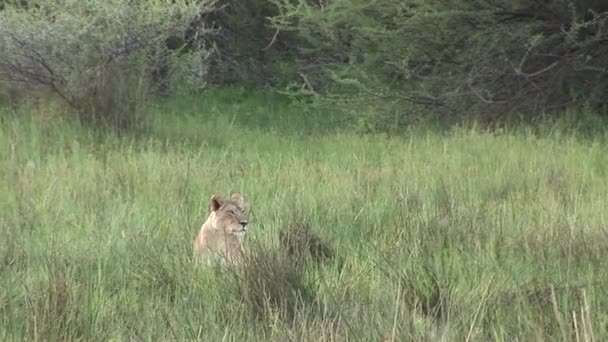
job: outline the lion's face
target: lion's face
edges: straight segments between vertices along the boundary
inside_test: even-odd
[[[210,200],[210,206],[212,218],[212,224],[215,229],[221,230],[230,235],[235,235],[241,237],[245,235],[247,229],[248,219],[248,210],[244,197],[239,193],[233,193],[229,199],[223,199],[218,195],[214,195]]]

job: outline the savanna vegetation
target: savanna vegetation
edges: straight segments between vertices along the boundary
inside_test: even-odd
[[[526,340],[601,341],[608,338],[608,275],[602,267],[608,254],[608,151],[607,117],[608,9],[602,0],[540,1],[255,0],[251,1],[0,0],[0,340],[108,340],[435,341]],[[243,191],[251,203],[247,259],[241,268],[205,268],[194,261],[191,242],[206,217],[211,194]]]

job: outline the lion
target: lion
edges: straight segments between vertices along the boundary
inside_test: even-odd
[[[218,261],[233,263],[237,263],[241,261],[244,255],[243,240],[247,231],[248,219],[248,207],[244,197],[240,193],[236,192],[231,194],[229,199],[222,199],[220,195],[214,194],[209,201],[209,215],[206,221],[202,226],[198,234],[194,240],[194,255],[198,257],[203,257],[208,261]]]

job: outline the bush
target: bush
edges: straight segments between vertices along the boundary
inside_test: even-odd
[[[170,77],[202,82],[208,49],[201,47],[185,52],[181,49],[168,49],[166,42],[170,37],[183,37],[196,17],[211,10],[214,5],[212,1],[199,1],[177,0],[169,2],[158,0],[133,1],[121,0],[33,0],[28,2],[16,1],[8,2],[0,13],[0,79],[14,84],[28,84],[40,89],[49,89],[71,108],[85,124],[109,126],[118,129],[140,128],[144,121],[145,107],[151,88],[151,77],[158,65],[167,65]],[[194,35],[203,36],[211,32],[199,24]]]
[[[295,74],[292,70],[284,73],[283,64],[295,57],[295,48],[293,44],[293,34],[286,34],[278,31],[273,27],[268,18],[278,15],[278,8],[271,1],[265,0],[220,0],[217,5],[220,9],[208,14],[205,19],[216,24],[218,29],[215,35],[211,39],[217,47],[217,52],[211,60],[212,68],[210,72],[210,80],[217,84],[241,84],[245,83],[264,86],[271,85],[280,85],[293,78]]]
[[[336,0],[323,2],[322,6],[306,1],[273,0],[281,9],[281,14],[272,19],[276,27],[294,30],[302,41],[303,60],[309,70],[322,70],[344,90],[357,92],[361,100],[392,105],[391,109],[402,107],[402,114],[430,111],[446,115],[443,119],[456,116],[479,114],[483,119],[494,120],[504,115],[517,114],[529,119],[543,114],[586,105],[600,110],[606,106],[608,89],[608,7],[604,1],[589,0],[573,1],[470,1],[384,0],[366,1]],[[309,83],[318,87],[325,84],[321,81]]]

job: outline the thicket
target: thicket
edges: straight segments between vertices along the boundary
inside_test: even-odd
[[[491,120],[504,115],[515,114],[529,119],[574,107],[587,106],[605,114],[608,94],[608,3],[600,0],[507,1],[502,0],[451,1],[403,0],[333,0],[314,3],[306,0],[275,0],[282,13],[272,19],[277,29],[296,31],[299,37],[304,68],[324,70],[317,82],[307,82],[319,92],[330,79],[354,90],[363,100],[395,104],[405,115],[426,108],[425,112],[444,114],[443,118],[475,114]]]
[[[49,93],[60,99],[83,123],[98,126],[107,126],[117,129],[132,129],[141,127],[145,122],[146,104],[161,70],[164,78],[178,78],[180,82],[196,88],[203,80],[210,47],[199,44],[205,40],[197,38],[208,34],[212,31],[203,25],[191,26],[197,17],[213,9],[213,1],[199,1],[177,0],[169,2],[161,0],[129,1],[119,0],[88,1],[74,0],[29,0],[25,1],[5,1],[0,16],[0,80],[12,98],[36,98]],[[185,37],[187,33],[196,39],[196,48],[186,50]],[[178,42],[171,46],[170,41]]]
[[[385,125],[388,121],[400,127],[414,118],[436,116],[444,123],[472,116],[491,122],[506,118],[533,120],[574,108],[583,108],[604,115],[608,112],[608,3],[601,0],[475,0],[471,1],[409,0],[220,0],[213,2],[174,1],[170,4],[162,1],[131,2],[120,1],[53,1],[10,1],[1,15],[2,57],[0,76],[19,81],[24,77],[53,90],[88,116],[98,117],[98,112],[114,112],[112,119],[127,117],[140,110],[132,105],[123,106],[125,94],[146,94],[152,85],[137,93],[137,83],[143,79],[168,94],[181,84],[185,73],[199,87],[203,84],[252,84],[296,91],[299,95],[312,94],[344,109],[357,108],[353,112],[360,118]],[[25,50],[31,49],[53,63],[69,65],[49,79],[49,71]],[[79,104],[84,99],[98,103],[118,103],[113,110]],[[16,78],[14,69],[23,69]],[[30,45],[18,45],[18,39]],[[182,80],[175,80],[179,70]]]
[[[278,31],[272,25],[269,19],[279,14],[279,8],[269,0],[252,0],[248,1],[232,0],[222,0],[217,3],[218,10],[210,12],[203,16],[206,23],[217,29],[209,40],[216,48],[210,61],[211,65],[207,80],[212,83],[224,85],[229,84],[245,84],[259,86],[266,86],[283,87],[288,81],[293,80],[293,73],[290,67],[294,65],[294,61],[297,51],[295,43],[296,37],[294,33],[284,34],[278,40]]]

